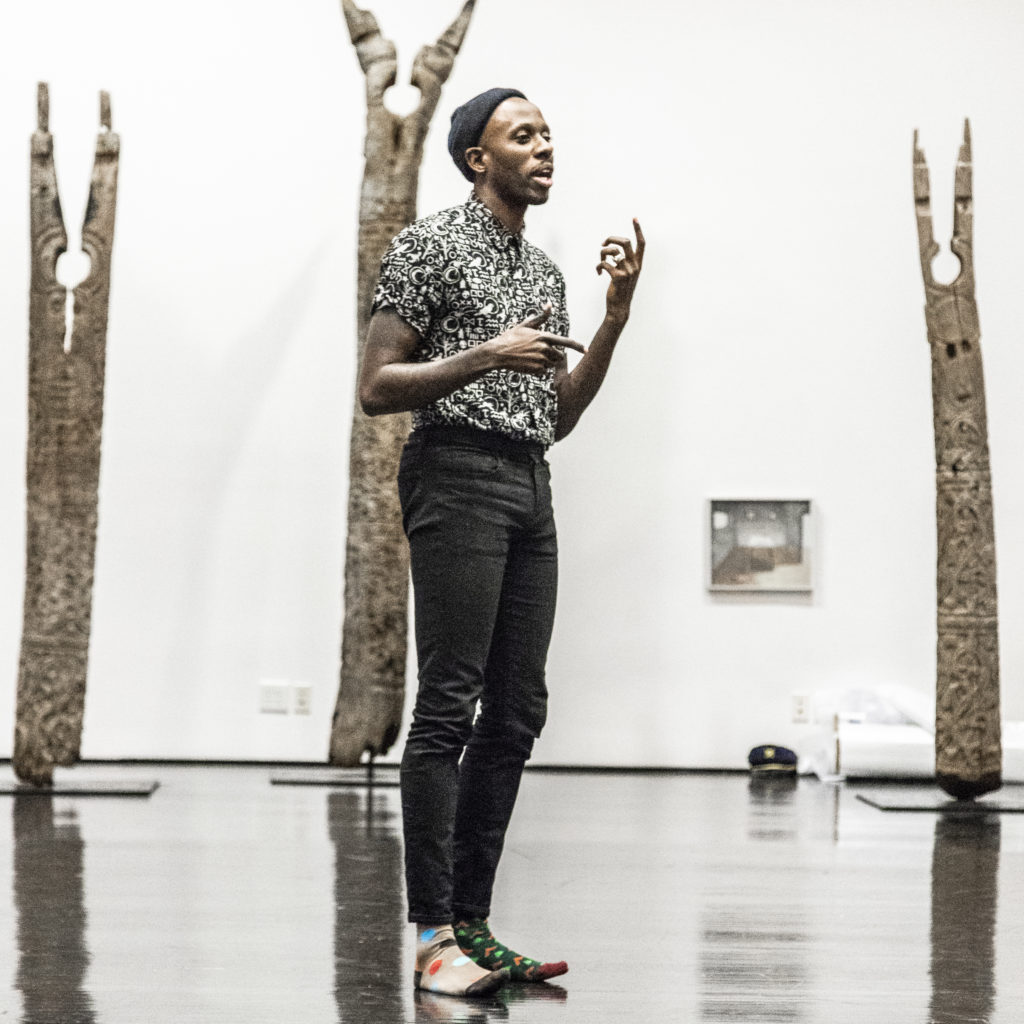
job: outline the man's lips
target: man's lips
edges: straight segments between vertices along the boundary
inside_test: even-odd
[[[531,173],[530,177],[542,184],[551,185],[553,178],[553,167],[549,165],[539,168]]]

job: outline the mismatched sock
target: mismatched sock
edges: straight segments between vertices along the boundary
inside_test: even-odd
[[[416,966],[414,981],[416,987],[435,993],[459,996],[481,996],[496,991],[508,980],[508,972],[481,967],[463,953],[455,939],[451,925],[426,926],[417,926]]]
[[[565,961],[551,963],[538,961],[524,956],[506,947],[495,938],[486,919],[457,920],[454,927],[455,936],[462,951],[481,967],[491,970],[508,969],[511,981],[541,982],[567,973],[569,967]]]

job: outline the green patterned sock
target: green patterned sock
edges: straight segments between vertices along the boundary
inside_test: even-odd
[[[454,927],[455,936],[461,950],[481,967],[490,970],[508,969],[511,981],[540,982],[568,973],[568,965],[563,961],[552,963],[538,961],[519,954],[500,943],[491,932],[487,919],[478,918],[456,921]]]

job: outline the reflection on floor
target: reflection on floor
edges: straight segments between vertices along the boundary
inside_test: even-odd
[[[158,776],[162,785],[150,799],[5,797],[0,812],[10,814],[10,842],[0,846],[0,958],[0,1019],[33,1024],[249,1024],[453,1022],[805,1022],[809,1024],[1017,1024],[1024,1004],[1024,815],[984,816],[968,820],[880,812],[855,799],[858,787],[727,775],[529,773],[503,864],[492,923],[503,940],[537,957],[569,960],[572,970],[555,985],[511,987],[484,1003],[413,994],[411,930],[404,924],[398,791],[272,786],[263,768],[88,767],[76,773]]]

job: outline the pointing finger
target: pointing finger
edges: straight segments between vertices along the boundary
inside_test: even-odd
[[[524,327],[538,328],[550,318],[553,310],[552,303],[545,303],[541,311],[526,319],[516,326]]]
[[[633,218],[634,229],[637,241],[637,255],[642,256],[646,244],[644,234],[637,218]]]
[[[582,344],[574,340],[551,334],[545,334],[540,335],[540,339],[551,345],[560,348],[570,348],[580,353],[585,354],[587,350]]]

